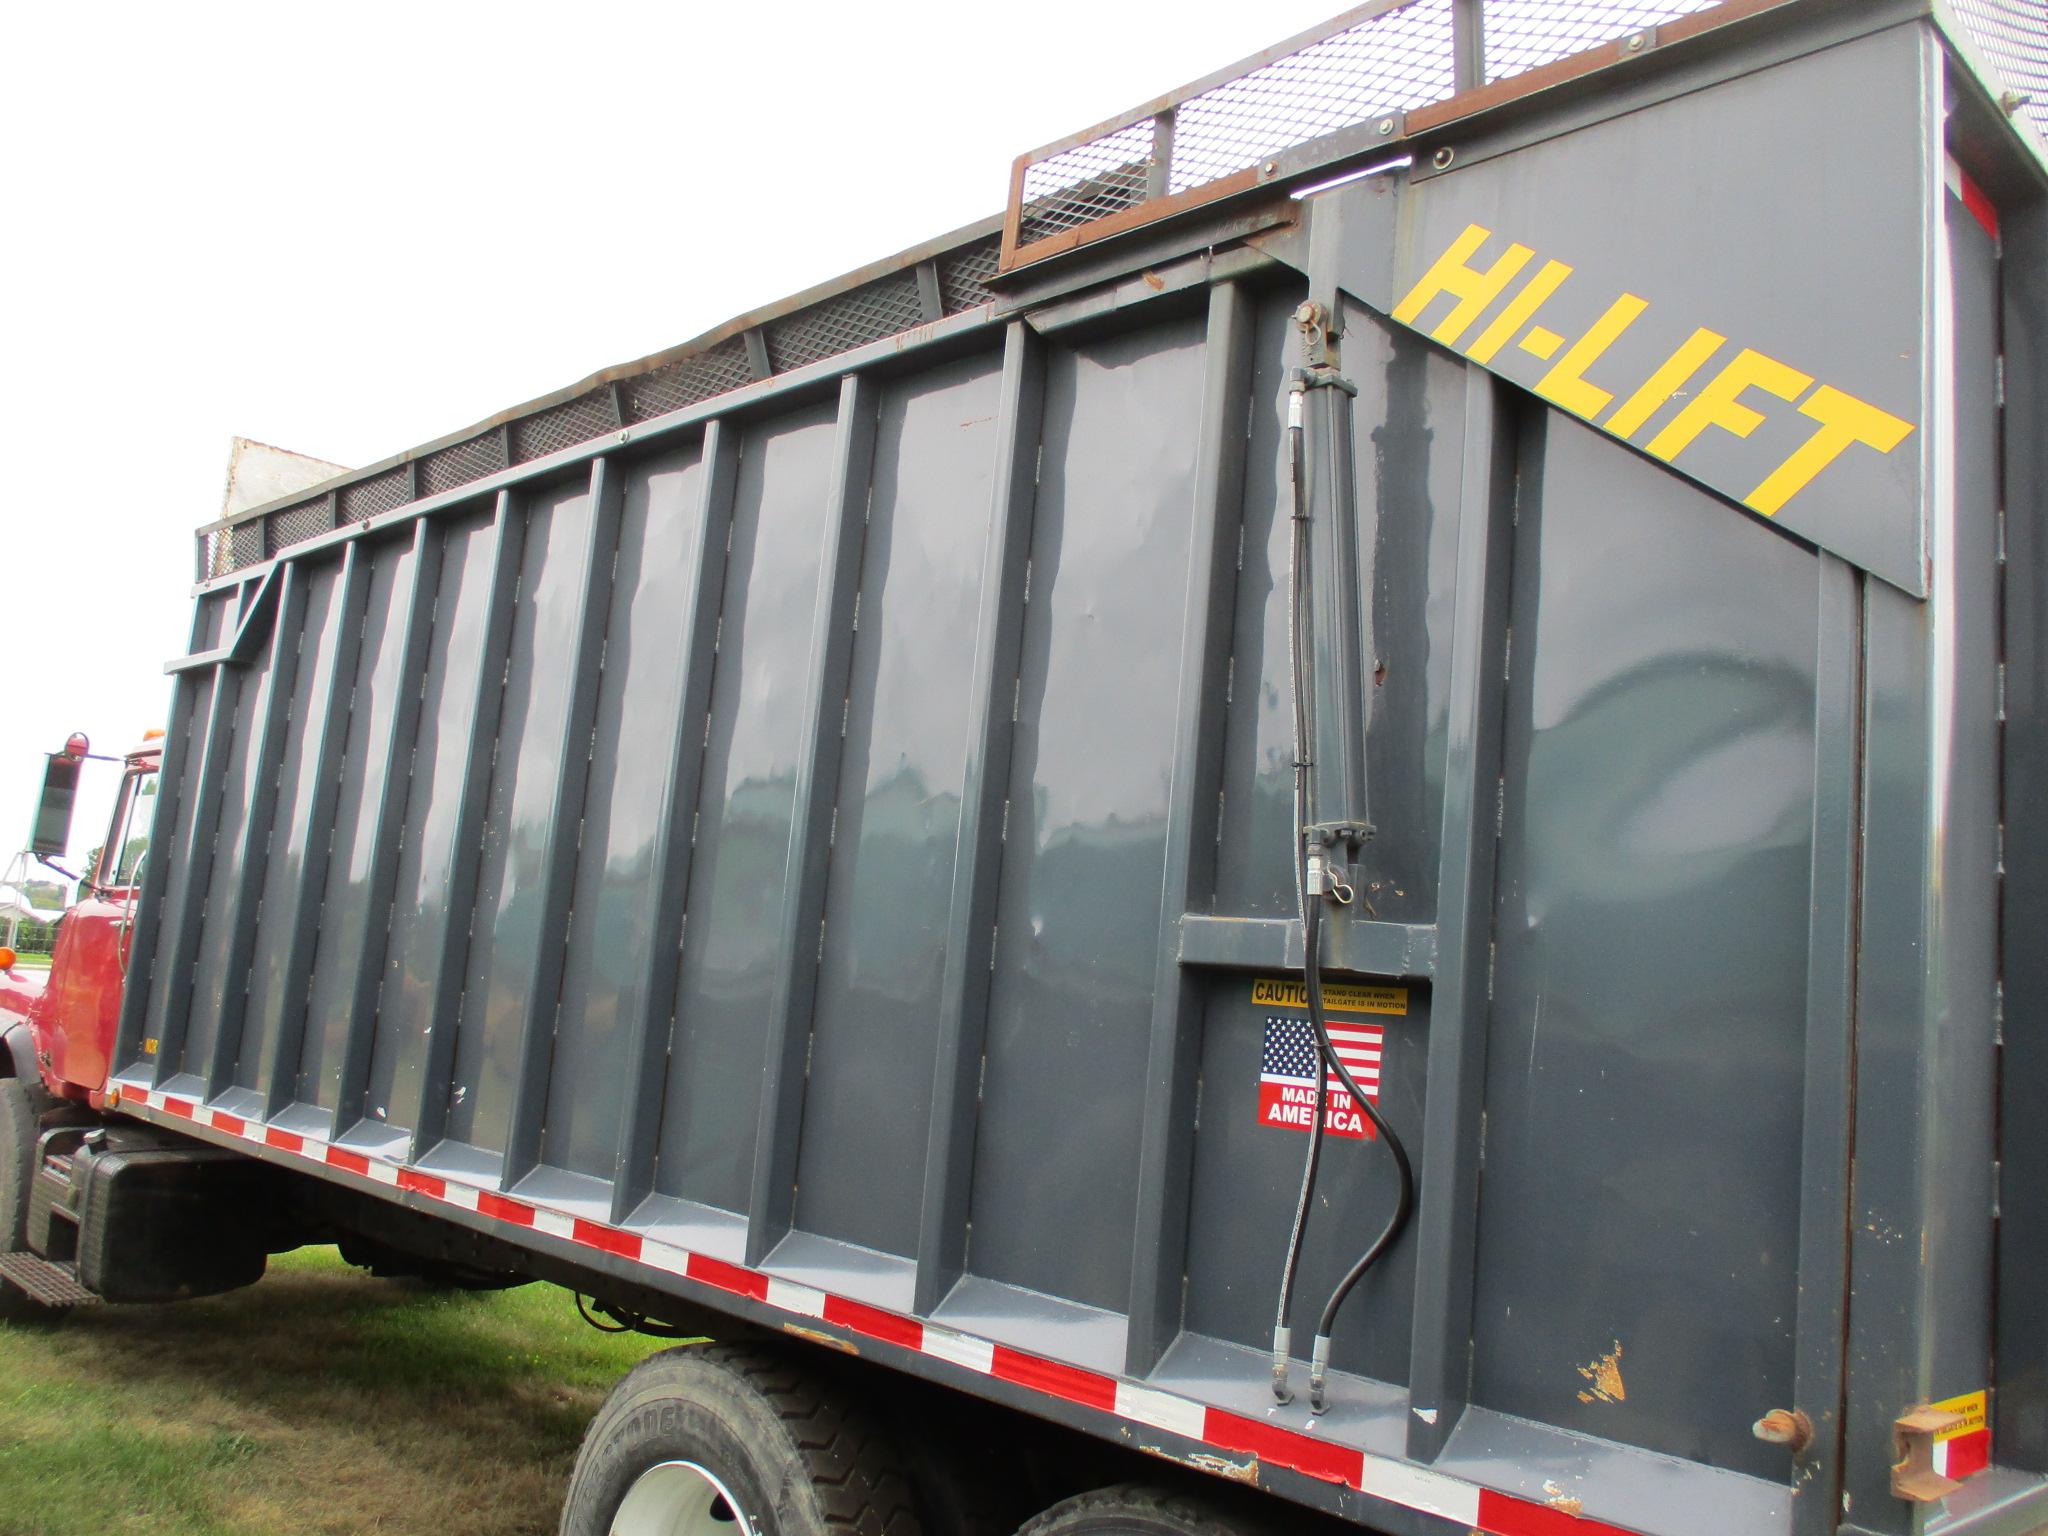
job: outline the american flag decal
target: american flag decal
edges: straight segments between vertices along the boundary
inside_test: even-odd
[[[1305,1018],[1276,1015],[1266,1018],[1260,1077],[1259,1109],[1261,1124],[1306,1132],[1313,1124],[1317,1053],[1312,1026]],[[1330,1021],[1330,1033],[1340,1059],[1375,1105],[1378,1101],[1383,1035],[1381,1026],[1351,1021]],[[1347,1139],[1374,1139],[1372,1123],[1332,1073],[1325,1105],[1326,1133]]]

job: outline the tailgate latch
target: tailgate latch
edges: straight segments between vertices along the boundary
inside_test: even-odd
[[[1938,1435],[1962,1426],[1967,1416],[1945,1409],[1925,1405],[1900,1416],[1894,1423],[1895,1460],[1890,1477],[1894,1496],[1917,1503],[1933,1502],[1956,1492],[1962,1485],[1934,1470],[1933,1454]]]

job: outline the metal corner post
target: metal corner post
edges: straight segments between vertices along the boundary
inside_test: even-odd
[[[157,958],[174,861],[167,857],[147,861],[129,948],[124,991],[112,1066],[118,1071],[124,1063],[140,1063],[153,1082],[160,1061],[148,1058],[148,1021],[156,991]],[[197,751],[203,758],[206,732],[202,710],[209,711],[216,680],[194,671],[175,671],[173,697],[159,773],[158,826],[175,830],[183,816],[182,789],[187,768]],[[187,651],[196,651],[201,643],[205,609],[200,605],[196,609]],[[155,838],[169,853],[169,840],[159,831]]]
[[[1454,88],[1459,93],[1476,89],[1486,83],[1487,76],[1485,54],[1485,0],[1452,0],[1452,21]]]

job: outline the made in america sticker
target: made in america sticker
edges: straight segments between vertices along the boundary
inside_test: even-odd
[[[1306,1015],[1306,993],[1300,981],[1263,979],[1253,982],[1254,1003],[1302,1011],[1268,1013],[1264,1019],[1260,1074],[1259,1111],[1261,1124],[1306,1133],[1314,1125],[1318,1052],[1313,1028]],[[1343,1014],[1406,1015],[1407,988],[1332,984],[1323,989],[1325,1019],[1336,1053],[1361,1090],[1377,1106],[1384,1046],[1383,1026]],[[1325,1133],[1344,1139],[1374,1139],[1375,1133],[1370,1119],[1332,1071],[1324,1107]]]

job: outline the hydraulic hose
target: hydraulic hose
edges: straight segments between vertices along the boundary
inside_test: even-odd
[[[1413,1206],[1413,1170],[1403,1142],[1381,1114],[1374,1100],[1364,1093],[1337,1052],[1324,1016],[1318,949],[1320,900],[1310,903],[1310,916],[1305,927],[1305,988],[1311,1020],[1324,1058],[1360,1110],[1370,1119],[1396,1167],[1397,1189],[1395,1206],[1384,1228],[1335,1288],[1320,1317],[1311,1360],[1310,1393],[1311,1408],[1319,1414],[1326,1406],[1326,1388],[1331,1339],[1339,1311],[1361,1278],[1383,1257],[1407,1222]]]

